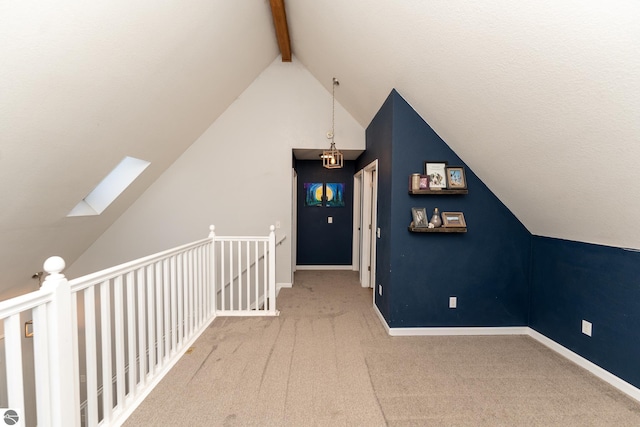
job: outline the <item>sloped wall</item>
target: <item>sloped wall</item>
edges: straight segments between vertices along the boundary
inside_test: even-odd
[[[383,230],[379,243],[376,275],[379,283],[383,284],[388,311],[381,309],[390,327],[463,326],[526,326],[527,320],[529,293],[530,233],[394,89],[375,119],[385,123],[371,122],[375,128],[391,128],[391,170],[380,174],[378,224]],[[458,196],[412,196],[408,194],[408,178],[410,174],[423,171],[423,160],[446,160],[451,165],[465,165],[469,194]],[[463,234],[432,234],[412,233],[406,230],[411,220],[411,207],[425,207],[430,215],[436,206],[442,211],[463,211],[469,231]],[[371,142],[367,140],[367,158],[375,153],[369,153],[370,146],[374,151],[379,144],[375,138]],[[448,309],[449,296],[458,297],[458,309]],[[377,148],[378,152],[385,153],[385,149]]]
[[[65,273],[71,278],[205,237],[210,224],[214,224],[219,235],[265,235],[277,220],[281,225],[276,234],[287,237],[277,249],[277,282],[291,284],[292,148],[326,148],[326,131],[331,128],[331,95],[295,58],[292,63],[273,62],[209,128]],[[340,149],[364,149],[364,129],[336,102],[336,134],[341,135]]]

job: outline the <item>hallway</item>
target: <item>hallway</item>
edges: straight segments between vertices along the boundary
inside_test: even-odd
[[[196,343],[192,353],[185,355],[128,420],[125,426],[155,426],[178,425],[205,426],[280,426],[325,425],[329,426],[522,425],[558,426],[585,425],[640,425],[640,405],[582,369],[527,336],[454,337],[389,337],[371,306],[371,290],[360,288],[356,272],[298,271],[295,277],[294,287],[280,291],[277,304],[282,315],[274,318],[217,318]]]

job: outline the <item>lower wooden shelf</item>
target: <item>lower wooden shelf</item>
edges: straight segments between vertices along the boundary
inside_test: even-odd
[[[467,227],[440,227],[436,228],[420,227],[415,227],[409,226],[408,229],[410,232],[423,233],[467,233]]]

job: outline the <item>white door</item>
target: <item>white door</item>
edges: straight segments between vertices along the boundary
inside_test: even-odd
[[[360,279],[362,287],[374,287],[375,283],[376,251],[377,229],[377,159],[363,169],[362,192],[362,206],[361,210],[362,216],[360,250]]]

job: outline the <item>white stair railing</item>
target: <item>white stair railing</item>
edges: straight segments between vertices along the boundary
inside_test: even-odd
[[[275,305],[275,237],[273,225],[268,237],[217,237],[212,226],[208,238],[69,281],[62,274],[65,264],[61,257],[50,257],[43,266],[48,275],[40,290],[0,303],[0,320],[4,322],[7,402],[0,402],[18,413],[18,426],[120,426],[213,320],[218,315],[278,315]],[[22,353],[22,339],[24,318],[33,318],[34,357],[32,361]],[[25,396],[24,369],[35,370],[35,396]]]

